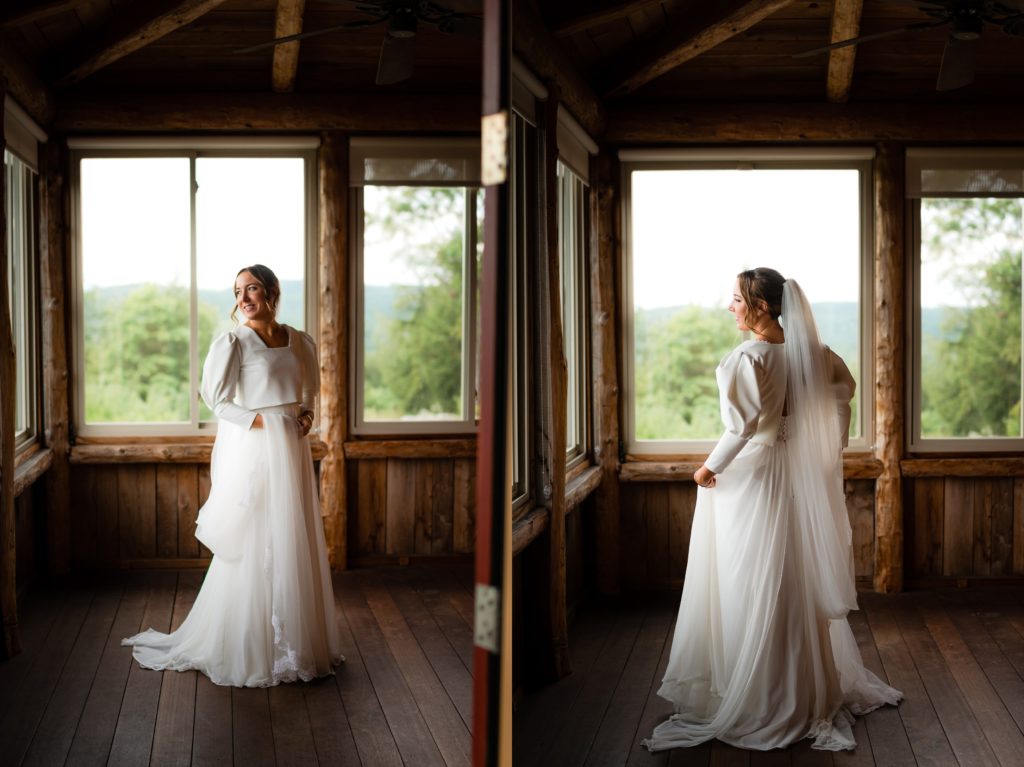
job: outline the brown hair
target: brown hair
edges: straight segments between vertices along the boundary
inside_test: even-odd
[[[276,275],[269,267],[259,264],[244,267],[237,272],[236,278],[244,272],[249,272],[258,283],[264,288],[271,311],[276,315],[277,307],[281,294],[280,283]],[[236,302],[229,317],[237,323],[236,315],[238,306]]]
[[[773,319],[777,319],[781,314],[783,287],[785,279],[777,270],[762,267],[742,272],[738,275],[739,289],[741,295],[748,308],[757,317],[766,313]]]

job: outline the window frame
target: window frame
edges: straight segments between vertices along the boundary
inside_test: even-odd
[[[72,360],[71,391],[73,438],[168,437],[174,438],[212,436],[217,432],[217,420],[201,420],[199,401],[200,372],[207,350],[198,348],[198,304],[195,193],[195,161],[202,158],[300,158],[304,165],[305,222],[304,313],[307,334],[318,340],[318,290],[319,258],[317,244],[318,187],[317,156],[320,140],[314,136],[253,137],[233,136],[202,137],[80,137],[68,139],[71,194],[71,266],[72,316],[76,330],[71,343]],[[191,200],[190,231],[190,347],[196,351],[190,355],[190,422],[85,424],[84,315],[82,248],[80,165],[82,159],[101,158],[155,158],[160,156],[190,159]]]
[[[844,452],[855,453],[869,451],[874,443],[874,387],[870,385],[874,363],[873,299],[874,287],[873,160],[876,152],[871,147],[739,147],[731,148],[624,149],[619,151],[620,166],[622,257],[619,274],[621,297],[622,358],[619,369],[623,384],[620,404],[622,443],[627,456],[696,456],[708,454],[717,443],[717,439],[695,440],[637,440],[635,436],[635,380],[634,376],[635,338],[632,268],[633,264],[631,215],[632,205],[631,173],[636,170],[739,169],[763,168],[781,170],[853,169],[859,171],[860,231],[859,295],[860,335],[857,421],[859,436],[850,439]]]
[[[8,281],[10,297],[12,335],[16,351],[15,376],[15,424],[23,420],[23,427],[15,430],[14,443],[15,455],[19,455],[40,440],[42,432],[41,320],[40,316],[39,233],[39,205],[38,172],[33,164],[8,147],[3,153],[6,194]]]
[[[588,231],[589,220],[588,201],[589,185],[571,167],[559,159],[557,163],[558,184],[559,258],[560,295],[562,300],[563,342],[567,366],[567,383],[566,454],[567,468],[571,468],[588,459],[590,452],[591,429],[590,418],[590,374]],[[574,306],[569,310],[565,305],[566,289],[565,278],[568,267],[572,268],[575,287]],[[571,318],[576,342],[574,358],[570,358],[567,340],[567,320]],[[566,208],[567,191],[574,206],[571,210]],[[575,433],[569,433],[573,417],[576,423]],[[571,387],[573,368],[576,376],[576,387]]]
[[[1024,206],[1024,188],[1013,194],[985,193],[965,193],[957,195],[950,193],[925,193],[919,189],[920,183],[910,177],[917,169],[914,162],[907,162],[907,189],[906,226],[910,284],[907,294],[907,335],[910,351],[905,395],[909,408],[909,415],[906,419],[906,449],[910,454],[985,454],[1018,453],[1024,450],[1024,430],[1020,437],[925,437],[920,433],[923,402],[921,363],[923,337],[922,326],[921,199],[958,199],[1000,197],[1019,199]],[[933,156],[937,167],[961,167],[979,160],[991,159],[997,164],[1007,159],[1012,163],[1024,165],[1024,147],[996,148],[930,147],[919,151],[922,155]],[[1024,358],[1021,359],[1021,388],[1024,395]],[[1024,339],[1024,302],[1021,307],[1022,339]],[[915,156],[915,149],[908,149],[909,159]],[[922,168],[928,164],[925,159]]]
[[[457,182],[420,182],[412,178],[400,181],[392,178],[375,183],[368,180],[355,182],[355,172],[350,172],[349,245],[354,255],[351,266],[349,349],[352,361],[349,378],[349,405],[350,433],[360,437],[475,436],[477,432],[479,391],[478,368],[478,306],[479,300],[478,247],[483,241],[483,232],[477,231],[479,207],[477,197],[484,186],[478,177]],[[364,312],[365,308],[364,271],[364,223],[363,186],[389,186],[454,187],[466,190],[465,197],[463,255],[461,382],[463,391],[461,419],[457,420],[368,421],[364,418],[365,386]],[[430,138],[354,137],[350,142],[350,155],[354,161],[359,157],[369,159],[378,156],[385,157],[405,145],[418,145],[417,149],[426,153],[417,155],[424,158],[434,148],[438,157],[446,156],[446,149],[456,155],[465,154],[468,147],[479,159],[479,139],[463,138]]]

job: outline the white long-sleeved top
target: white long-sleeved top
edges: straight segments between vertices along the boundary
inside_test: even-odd
[[[716,474],[721,473],[737,456],[749,441],[770,445],[775,443],[784,410],[787,378],[784,345],[750,340],[741,344],[722,360],[715,372],[720,394],[720,407],[725,430],[704,465]],[[841,441],[844,447],[848,444],[848,433],[851,417],[851,401],[855,388],[855,382],[843,360],[826,346],[826,373],[829,377],[836,402]]]
[[[246,325],[241,325],[215,338],[204,363],[200,392],[203,399],[217,417],[249,429],[260,409],[273,406],[300,403],[302,410],[312,411],[319,388],[319,369],[315,344],[309,335],[286,325],[288,345],[277,348],[268,347],[254,330]]]

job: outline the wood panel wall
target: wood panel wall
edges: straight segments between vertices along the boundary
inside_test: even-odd
[[[696,497],[696,486],[688,482],[632,482],[621,486],[621,548],[623,581],[627,590],[681,589],[685,572]],[[845,487],[847,506],[852,530],[855,571],[858,580],[869,581],[873,575],[874,527],[874,480],[846,480]]]
[[[386,557],[432,556],[468,554],[473,552],[475,536],[475,458],[401,458],[392,457],[350,460],[348,467],[349,494],[349,555],[364,562]]]
[[[1024,575],[1024,477],[919,477],[906,480],[904,565],[907,577],[920,581],[935,578],[982,578]]]
[[[196,517],[210,490],[210,471],[206,463],[130,463],[126,464],[74,464],[71,473],[72,515],[72,566],[79,570],[104,570],[124,567],[203,566],[211,553],[194,538]],[[473,552],[475,521],[475,460],[466,458],[382,458],[349,461],[349,556],[365,563],[405,557],[463,555]]]

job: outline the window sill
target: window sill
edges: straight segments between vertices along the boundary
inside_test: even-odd
[[[933,477],[1019,477],[1024,476],[1024,458],[1014,457],[991,458],[979,457],[938,458],[908,458],[900,462],[901,471],[904,476],[926,478]]]
[[[475,438],[377,440],[368,440],[348,441],[344,443],[345,457],[349,459],[422,458],[476,458],[477,442]]]
[[[120,464],[143,463],[169,463],[196,464],[209,463],[213,446],[212,442],[202,438],[202,441],[151,441],[127,443],[123,442],[92,442],[76,445],[70,449],[70,464]],[[311,443],[313,460],[321,460],[327,453],[326,444],[315,438]]]
[[[636,460],[628,461],[620,466],[619,476],[620,482],[651,482],[674,481],[687,482],[692,481],[695,471],[703,465],[704,456],[685,456],[671,461],[666,460],[660,461]],[[843,459],[843,479],[875,479],[881,475],[883,466],[881,461],[870,454],[848,454]]]
[[[51,467],[53,459],[53,452],[51,448],[38,448],[30,451],[26,450],[21,461],[17,465],[14,474],[14,498],[18,497],[25,489],[29,487],[44,473]]]

